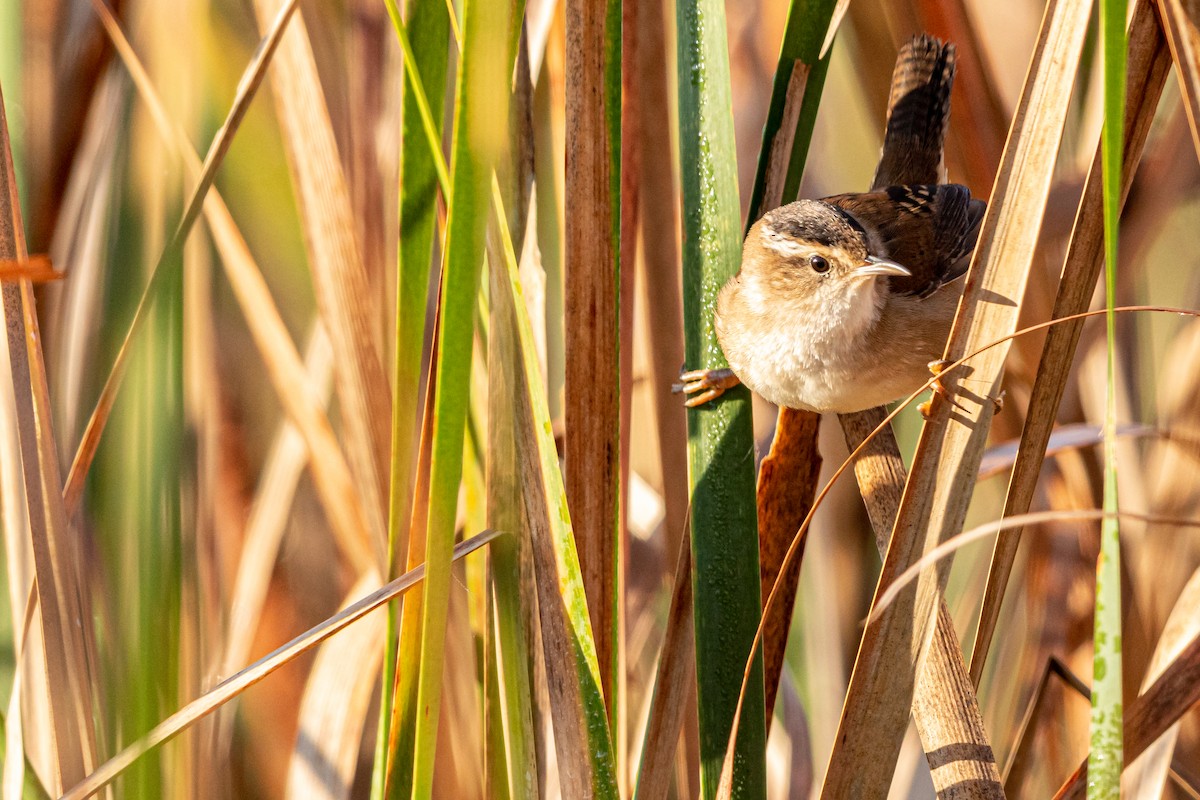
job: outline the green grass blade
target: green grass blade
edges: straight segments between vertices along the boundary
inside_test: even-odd
[[[526,595],[534,576],[522,568],[522,561],[528,561],[529,534],[522,508],[522,492],[517,444],[513,431],[516,425],[515,415],[520,412],[514,392],[504,388],[515,371],[525,369],[522,341],[506,313],[512,304],[504,293],[510,293],[506,273],[499,268],[506,262],[500,246],[489,248],[489,277],[492,302],[489,344],[489,384],[494,390],[488,392],[488,525],[515,534],[504,539],[503,548],[491,550],[491,575],[489,615],[495,618],[488,629],[495,640],[487,658],[497,661],[497,692],[494,698],[508,722],[492,717],[488,723],[489,737],[506,753],[504,782],[493,768],[494,785],[488,788],[494,795],[502,790],[513,799],[537,795],[536,753],[534,748],[529,643],[526,637],[526,621],[532,611]]]
[[[1105,122],[1102,135],[1103,184],[1104,203],[1107,360],[1106,409],[1104,424],[1104,467],[1103,508],[1107,513],[1101,524],[1101,550],[1097,567],[1094,643],[1093,684],[1087,790],[1088,800],[1106,800],[1120,797],[1123,733],[1120,550],[1117,486],[1116,375],[1114,306],[1116,287],[1123,145],[1123,121],[1127,43],[1125,29],[1127,0],[1101,0],[1100,23],[1103,60]]]
[[[402,533],[408,524],[413,492],[413,453],[416,448],[416,417],[419,406],[420,372],[438,187],[447,192],[448,181],[440,148],[444,93],[448,63],[449,16],[443,0],[412,0],[408,25],[413,31],[414,45],[393,1],[388,3],[388,10],[403,47],[406,79],[401,124],[398,272],[393,387],[392,449],[389,504],[388,561],[389,576],[397,572]],[[398,603],[390,606],[382,684],[379,730],[372,781],[372,798],[383,797],[391,754],[387,749],[390,740],[399,612]],[[438,89],[429,100],[424,81]],[[410,682],[415,686],[415,673]]]
[[[519,458],[534,460],[538,465],[538,477],[522,486],[530,525],[548,527],[553,563],[547,563],[545,547],[535,542],[542,635],[548,663],[552,653],[569,652],[576,678],[551,681],[551,701],[563,797],[588,796],[604,800],[619,799],[607,712],[601,690],[600,667],[592,632],[567,501],[529,317],[522,297],[516,262],[504,219],[499,223],[507,270],[507,280],[493,279],[495,306],[517,333],[521,362],[512,391],[521,407],[514,416]],[[498,184],[493,183],[493,208],[503,217],[503,206]],[[550,585],[553,597],[545,590]]]
[[[421,655],[417,693],[415,739],[412,760],[412,793],[415,798],[431,797],[443,666],[443,648],[450,582],[450,556],[453,545],[468,401],[476,301],[489,201],[488,182],[503,141],[497,138],[496,119],[505,119],[510,91],[504,46],[495,46],[498,33],[509,31],[510,9],[509,4],[463,0],[463,44],[458,67],[451,169],[451,188],[444,263],[444,289],[440,302],[442,321],[439,333],[434,408],[435,424],[430,475],[429,514],[426,535],[426,577],[421,628]]]
[[[691,526],[693,547],[697,677],[699,699],[702,797],[715,796],[744,670],[761,610],[750,393],[741,385],[710,407],[690,410],[688,415],[690,478],[693,492]],[[713,314],[718,290],[736,271],[740,262],[740,226],[724,5],[716,0],[680,0],[677,6],[680,135],[685,227],[683,259],[686,362],[690,368],[715,368],[726,366],[715,336]],[[734,768],[734,797],[765,796],[765,728],[761,661],[758,657],[741,720]]]
[[[763,130],[763,136],[750,203],[751,212],[746,223],[747,229],[767,208],[763,208],[768,171],[774,168],[771,155],[777,136],[794,134],[782,195],[784,203],[796,199],[810,143],[829,62],[830,54],[820,57],[822,43],[837,0],[793,0],[790,6],[773,85],[768,115]],[[802,103],[797,117],[794,131],[784,131],[784,110],[790,82],[795,69],[808,70]]]

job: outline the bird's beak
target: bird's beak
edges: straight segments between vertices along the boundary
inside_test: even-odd
[[[882,259],[872,256],[868,256],[866,262],[851,272],[851,277],[862,278],[880,276],[912,277],[911,271],[905,267],[893,261]]]

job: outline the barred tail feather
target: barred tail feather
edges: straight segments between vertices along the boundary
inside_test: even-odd
[[[882,154],[873,184],[873,189],[898,184],[933,184],[941,182],[943,147],[949,117],[950,97],[955,71],[955,46],[923,33],[914,38],[901,49],[897,59],[888,106],[888,118]]]

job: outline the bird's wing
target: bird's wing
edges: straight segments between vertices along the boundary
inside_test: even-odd
[[[925,296],[965,273],[978,236],[979,225],[986,205],[983,201],[972,199],[966,187],[954,184],[893,186],[867,193],[842,195],[826,198],[824,202],[837,206],[855,218],[864,229],[874,233],[884,251],[873,255],[884,256],[903,265],[913,273],[911,278],[888,278],[892,292]]]

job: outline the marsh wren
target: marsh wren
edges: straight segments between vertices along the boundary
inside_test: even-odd
[[[954,69],[954,47],[923,35],[906,44],[897,62],[884,147],[873,191],[796,202],[771,210],[752,226],[745,240],[740,271],[720,291],[715,317],[716,332],[731,369],[683,374],[680,390],[703,393],[688,400],[689,406],[709,401],[739,380],[776,405],[821,412],[853,413],[901,398],[925,384],[943,352],[986,205],[961,185],[938,184]]]

